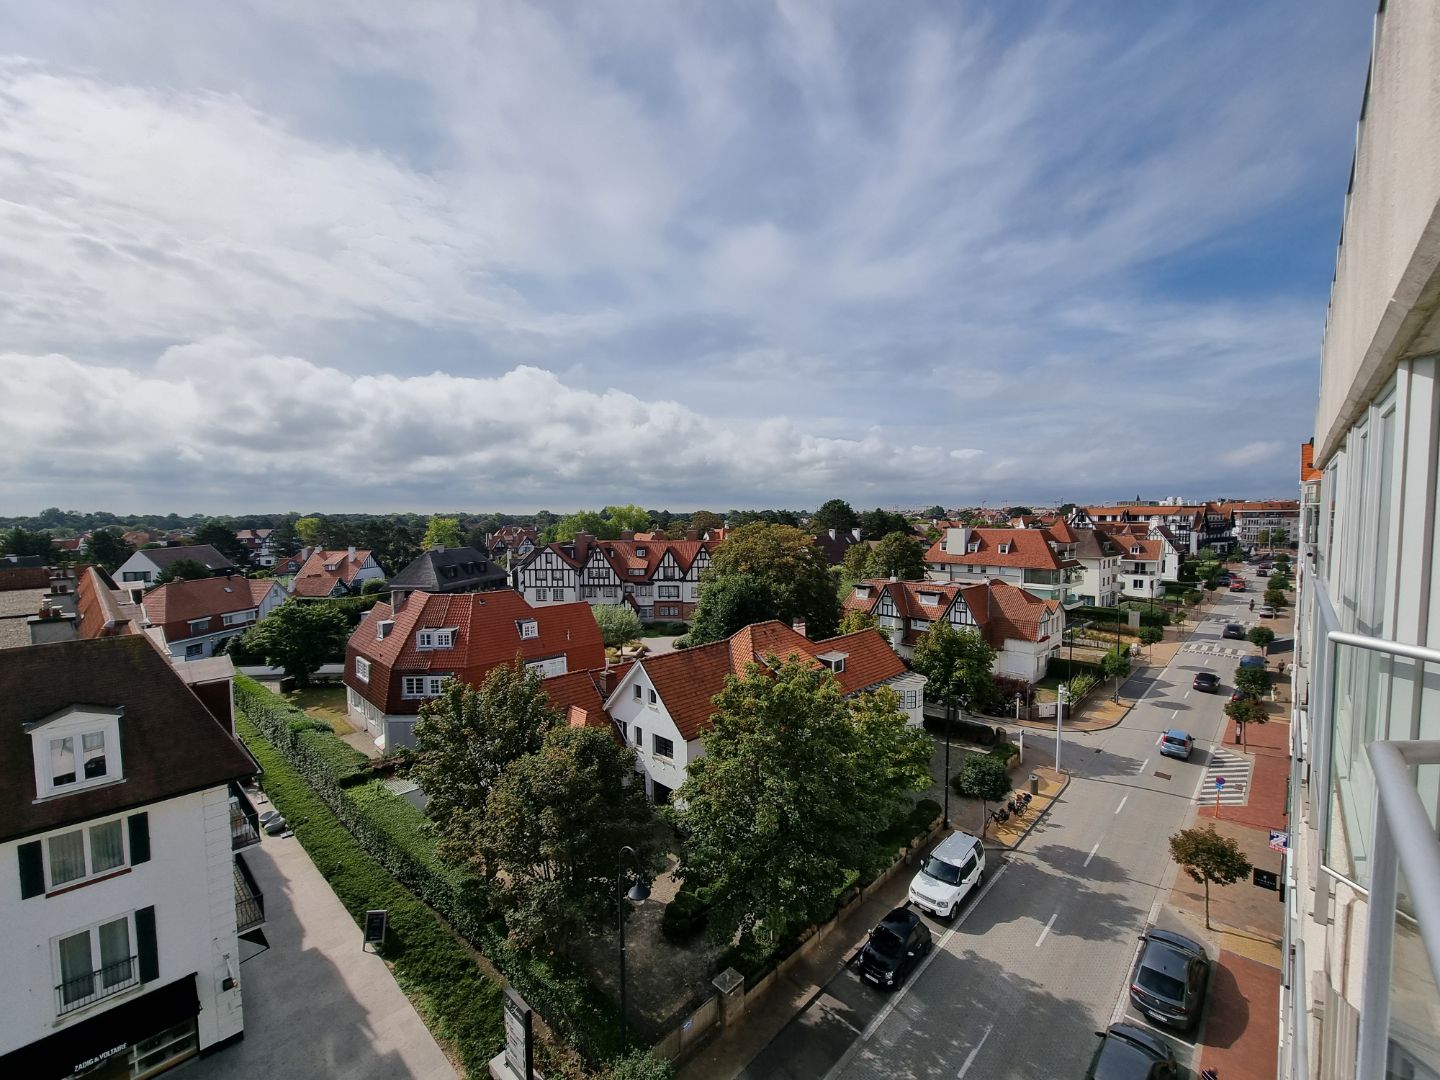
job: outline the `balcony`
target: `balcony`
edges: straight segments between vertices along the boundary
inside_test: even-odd
[[[232,781],[229,786],[232,852],[260,843],[260,836],[257,812],[241,787]]]
[[[263,894],[257,884],[242,855],[237,853],[234,857],[233,879],[234,884],[237,924],[237,933],[242,934],[261,926],[265,920]]]
[[[139,982],[137,958],[133,956],[63,981],[55,988],[57,1015],[64,1015],[97,1002],[135,985]]]

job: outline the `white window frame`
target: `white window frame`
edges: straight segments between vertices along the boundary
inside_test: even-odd
[[[371,662],[367,659],[363,657],[357,656],[355,663],[355,676],[361,681],[368,683],[370,678]]]
[[[678,585],[662,585],[657,587],[657,600],[680,600],[680,586]]]
[[[252,621],[257,617],[258,609],[249,609],[244,611],[224,613],[222,617],[222,623],[226,626],[231,626],[243,624]]]
[[[437,696],[443,692],[444,684],[452,677],[448,675],[402,675],[401,694],[402,698],[411,700],[431,698]]]
[[[648,707],[653,708],[658,708],[658,696],[656,691],[652,686],[648,691]]]
[[[652,731],[651,739],[652,743],[652,753],[657,758],[668,761],[673,761],[674,755],[674,745],[673,741]],[[668,745],[668,752],[661,750],[661,743]]]
[[[516,624],[518,633],[521,640],[531,640],[539,637],[539,629],[537,620],[531,618],[527,619],[517,620]]]
[[[633,688],[633,698],[638,701],[643,700],[643,687],[638,683],[636,683]]]
[[[50,948],[54,986],[59,987],[65,982],[60,957],[60,942],[87,933],[90,939],[91,975],[100,972],[101,947],[98,932],[100,927],[124,920],[127,924],[129,947],[129,959],[132,963],[131,976],[123,985],[107,988],[105,993],[95,997],[95,1001],[110,1002],[128,989],[140,985],[139,960],[134,911],[108,916],[92,923],[55,936],[50,939]],[[59,1014],[66,1016],[86,1010],[94,1002],[59,1009]]]
[[[436,628],[432,627],[417,631],[417,650],[449,649],[454,647],[455,628]]]
[[[188,620],[188,629],[191,636],[208,632],[211,624],[211,617],[207,617]]]
[[[124,775],[119,736],[119,717],[82,715],[38,727],[31,735],[37,790],[40,798],[56,797],[122,780]],[[70,782],[56,785],[51,767],[51,743],[68,738],[72,739],[76,754],[76,779]],[[80,757],[83,752],[83,740],[86,735],[103,734],[106,770],[103,775],[87,778],[82,775],[83,767]]]
[[[42,838],[41,846],[45,885],[47,894],[70,889],[100,878],[108,877],[131,867],[131,857],[128,822],[125,816],[94,822],[87,822],[83,827],[66,829],[49,834]],[[58,882],[54,880],[50,849],[50,841],[76,833],[81,834],[84,854],[85,873],[79,877]],[[123,856],[121,864],[101,870],[92,869],[94,864],[91,840],[91,830],[119,823]]]

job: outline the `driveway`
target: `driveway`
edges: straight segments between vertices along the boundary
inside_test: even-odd
[[[238,1044],[181,1066],[176,1075],[233,1080],[256,1080],[332,1076],[355,1080],[407,1080],[412,1077],[452,1079],[457,1075],[379,956],[361,949],[361,933],[296,839],[264,836],[262,845],[246,849],[243,854],[264,895],[266,922],[262,928],[271,948],[250,958],[253,947],[241,942],[241,975],[245,1016],[245,1038]]]

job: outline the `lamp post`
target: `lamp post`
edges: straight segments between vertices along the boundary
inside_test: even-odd
[[[950,828],[949,807],[950,783],[950,747],[952,720],[954,705],[947,702],[946,709],[945,752],[944,777],[944,805],[942,827],[946,829]]]
[[[1055,770],[1058,775],[1061,769],[1061,758],[1062,730],[1064,709],[1068,695],[1068,684],[1061,683],[1057,688],[1057,708],[1056,713],[1057,719],[1055,753]]]
[[[638,856],[632,847],[626,845],[619,850],[616,881],[617,907],[617,926],[619,938],[619,999],[622,1034],[622,1041],[628,1030],[626,1003],[625,950],[625,899],[641,903],[651,896],[650,886],[639,879],[641,872]],[[633,865],[637,879],[628,891],[622,892],[626,856]]]

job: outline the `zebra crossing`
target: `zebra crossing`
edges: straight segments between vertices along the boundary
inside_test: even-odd
[[[1188,642],[1182,645],[1180,651],[1215,656],[1237,659],[1250,654],[1246,651],[1238,648],[1229,647],[1214,641],[1203,641],[1199,642]]]
[[[1216,801],[1216,779],[1223,777],[1225,783],[1219,794],[1219,804],[1223,806],[1238,806],[1246,804],[1251,781],[1252,761],[1248,756],[1218,745],[1209,750],[1209,762],[1206,767],[1204,778],[1196,801],[1203,804],[1214,805]]]

